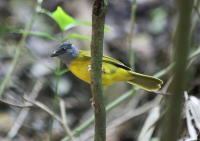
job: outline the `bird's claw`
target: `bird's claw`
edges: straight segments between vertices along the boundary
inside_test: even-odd
[[[89,69],[88,67],[88,71],[91,71],[91,65],[88,65]]]
[[[88,71],[91,71],[91,65],[88,65],[89,69],[88,67]],[[105,73],[106,73],[104,69],[102,67],[102,72]]]
[[[91,106],[94,107],[94,103],[95,104],[93,100],[93,98],[91,98],[90,101],[92,101]]]

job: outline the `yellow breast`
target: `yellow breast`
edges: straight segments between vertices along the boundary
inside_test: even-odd
[[[79,78],[89,83],[90,83],[90,70],[89,70],[91,62],[90,64],[90,60],[86,61],[78,61],[74,60],[68,68],[69,68],[71,72]]]

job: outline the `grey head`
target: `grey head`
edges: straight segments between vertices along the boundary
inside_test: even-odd
[[[68,66],[70,66],[71,62],[76,58],[78,57],[79,51],[72,43],[68,42],[63,42],[65,43],[61,43],[57,48],[51,55],[51,57],[57,57],[62,60],[62,62],[66,64]]]

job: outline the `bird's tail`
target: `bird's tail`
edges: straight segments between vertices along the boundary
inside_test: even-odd
[[[146,75],[141,74],[130,71],[130,73],[133,77],[133,79],[127,81],[127,83],[129,83],[133,85],[137,86],[148,91],[155,91],[161,88],[161,84],[163,84],[163,81],[157,78]]]

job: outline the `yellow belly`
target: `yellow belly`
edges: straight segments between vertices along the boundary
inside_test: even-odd
[[[126,81],[131,79],[132,77],[133,79],[132,75],[130,75],[129,71],[125,70],[121,68],[119,68],[114,65],[104,62],[103,61],[102,67],[103,71],[102,72],[102,85],[104,86],[111,85],[116,81]],[[68,68],[69,68],[71,72],[79,78],[86,82],[91,83],[90,74],[90,67],[91,65],[90,60],[86,61],[78,61],[74,60]]]

